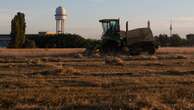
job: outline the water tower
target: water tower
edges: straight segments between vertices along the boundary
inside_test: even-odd
[[[63,34],[64,33],[64,29],[65,21],[67,18],[67,13],[65,9],[63,7],[59,6],[60,7],[56,8],[56,12],[55,16],[56,22],[56,33],[59,34]]]

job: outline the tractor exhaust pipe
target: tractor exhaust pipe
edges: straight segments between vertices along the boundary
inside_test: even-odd
[[[128,34],[128,20],[126,23],[126,37]]]

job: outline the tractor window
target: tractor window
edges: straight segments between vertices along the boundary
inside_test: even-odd
[[[110,24],[111,29],[110,27],[111,31],[112,29],[112,32],[118,32],[119,30],[119,22],[117,21],[111,21]]]
[[[109,28],[110,27],[108,22],[104,22],[103,24],[102,22],[103,32],[106,33]]]
[[[104,33],[104,34],[107,33],[114,33],[120,31],[119,22],[120,21],[106,21],[108,22],[103,22],[102,25]]]

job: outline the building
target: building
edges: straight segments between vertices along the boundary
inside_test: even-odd
[[[186,35],[187,40],[190,46],[194,46],[194,34],[190,34]]]
[[[8,46],[8,44],[11,39],[10,35],[8,34],[1,34],[0,37],[0,48],[4,48]]]
[[[59,6],[60,7],[56,8],[55,20],[56,20],[56,33],[59,34],[63,34],[65,31],[64,32],[65,28],[65,21],[67,18],[67,13],[65,9],[63,7]]]
[[[38,36],[39,34],[39,36],[52,35],[56,35],[56,32],[39,32]]]

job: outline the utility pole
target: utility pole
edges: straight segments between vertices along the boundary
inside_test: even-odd
[[[173,28],[172,23],[172,19],[170,22],[170,38],[172,36]]]

